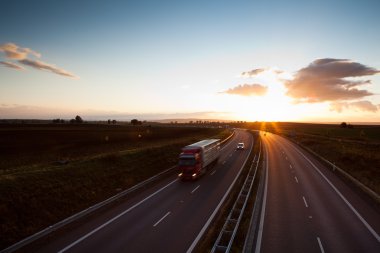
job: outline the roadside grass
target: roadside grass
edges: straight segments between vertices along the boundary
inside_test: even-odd
[[[248,125],[252,129],[264,130],[285,136],[309,148],[345,171],[371,189],[378,194],[380,194],[380,126],[368,126],[354,125],[353,128],[342,128],[338,125],[324,124],[288,123],[252,123]]]
[[[95,127],[91,126],[80,130],[82,135],[78,135],[77,129],[65,129],[58,134],[60,141],[56,148],[51,140],[54,134],[44,136],[43,132],[52,129],[37,130],[41,132],[28,139],[41,138],[42,144],[37,149],[47,154],[35,159],[31,156],[34,152],[25,151],[27,159],[23,159],[23,152],[17,154],[21,161],[22,166],[10,167],[12,161],[7,162],[8,169],[0,170],[0,248],[4,248],[40,230],[138,183],[176,164],[180,149],[186,145],[205,138],[226,138],[231,132],[227,130],[208,128],[175,128],[171,127],[149,128],[156,136],[144,139],[136,138],[135,134],[147,129],[123,128],[123,133],[106,133],[116,141],[107,147],[92,147],[102,141],[96,140],[90,143],[91,136],[98,136],[100,131],[104,131],[104,126]],[[81,151],[74,154],[68,164],[53,164],[50,160],[63,150],[67,151],[65,147],[67,143],[65,138],[74,134],[78,138],[71,147],[77,148]],[[89,149],[82,153],[80,139],[84,146]],[[127,144],[122,143],[127,135],[131,136]],[[15,150],[25,150],[24,147],[15,146]],[[38,163],[26,164],[31,159]],[[25,139],[15,143],[24,144]],[[8,153],[8,159],[14,154]],[[15,136],[16,141],[21,136]],[[31,148],[33,143],[27,143]],[[49,145],[53,145],[49,151]],[[116,138],[120,137],[122,141]]]
[[[380,144],[362,143],[356,143],[341,141],[333,141],[328,139],[324,139],[313,136],[296,136],[294,139],[301,144],[311,149],[320,155],[344,170],[378,194],[380,194],[380,170],[379,172],[380,164]]]
[[[196,136],[200,134],[204,136],[212,136],[222,131],[222,129],[212,128],[188,127],[146,126],[112,125],[97,125],[93,124],[73,125],[51,125],[0,125],[0,172],[3,170],[11,170],[24,165],[29,166],[43,163],[47,164],[80,159],[87,156],[91,157],[97,154],[101,154],[144,147],[161,145],[161,141],[168,142],[176,142],[178,138]]]

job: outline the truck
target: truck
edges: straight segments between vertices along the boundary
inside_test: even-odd
[[[220,139],[206,139],[184,147],[181,152],[179,156],[179,160],[178,167],[180,172],[178,175],[181,180],[195,180],[206,172],[208,168],[215,164],[219,158],[220,148]]]

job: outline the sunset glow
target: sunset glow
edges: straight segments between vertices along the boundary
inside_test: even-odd
[[[380,24],[379,1],[319,1],[315,4],[296,1],[254,2],[241,1],[235,2],[201,1],[178,3],[174,1],[151,1],[147,4],[118,1],[105,3],[66,1],[58,3],[50,1],[25,1],[21,4],[8,1],[0,11],[0,119],[49,119],[57,117],[68,118],[78,114],[89,120],[115,118],[119,120],[129,120],[136,117],[145,120],[198,118],[203,119],[255,121],[380,122],[380,57],[378,24]],[[46,17],[41,20],[33,17]],[[17,15],[21,11],[26,14]]]

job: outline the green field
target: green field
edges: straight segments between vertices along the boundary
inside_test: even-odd
[[[0,150],[1,156],[0,179],[0,249],[5,247],[48,226],[136,184],[176,164],[180,149],[184,146],[205,138],[224,138],[229,135],[231,131],[218,128],[139,126],[77,125],[67,125],[59,126],[51,125],[7,126],[1,125],[0,130]]]

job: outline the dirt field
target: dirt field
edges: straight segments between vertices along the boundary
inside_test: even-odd
[[[1,156],[0,183],[0,249],[42,229],[140,182],[176,164],[181,147],[206,138],[223,138],[229,135],[231,131],[217,128],[181,127],[171,127],[88,125],[53,125],[7,126],[1,125],[0,130],[0,152]]]

